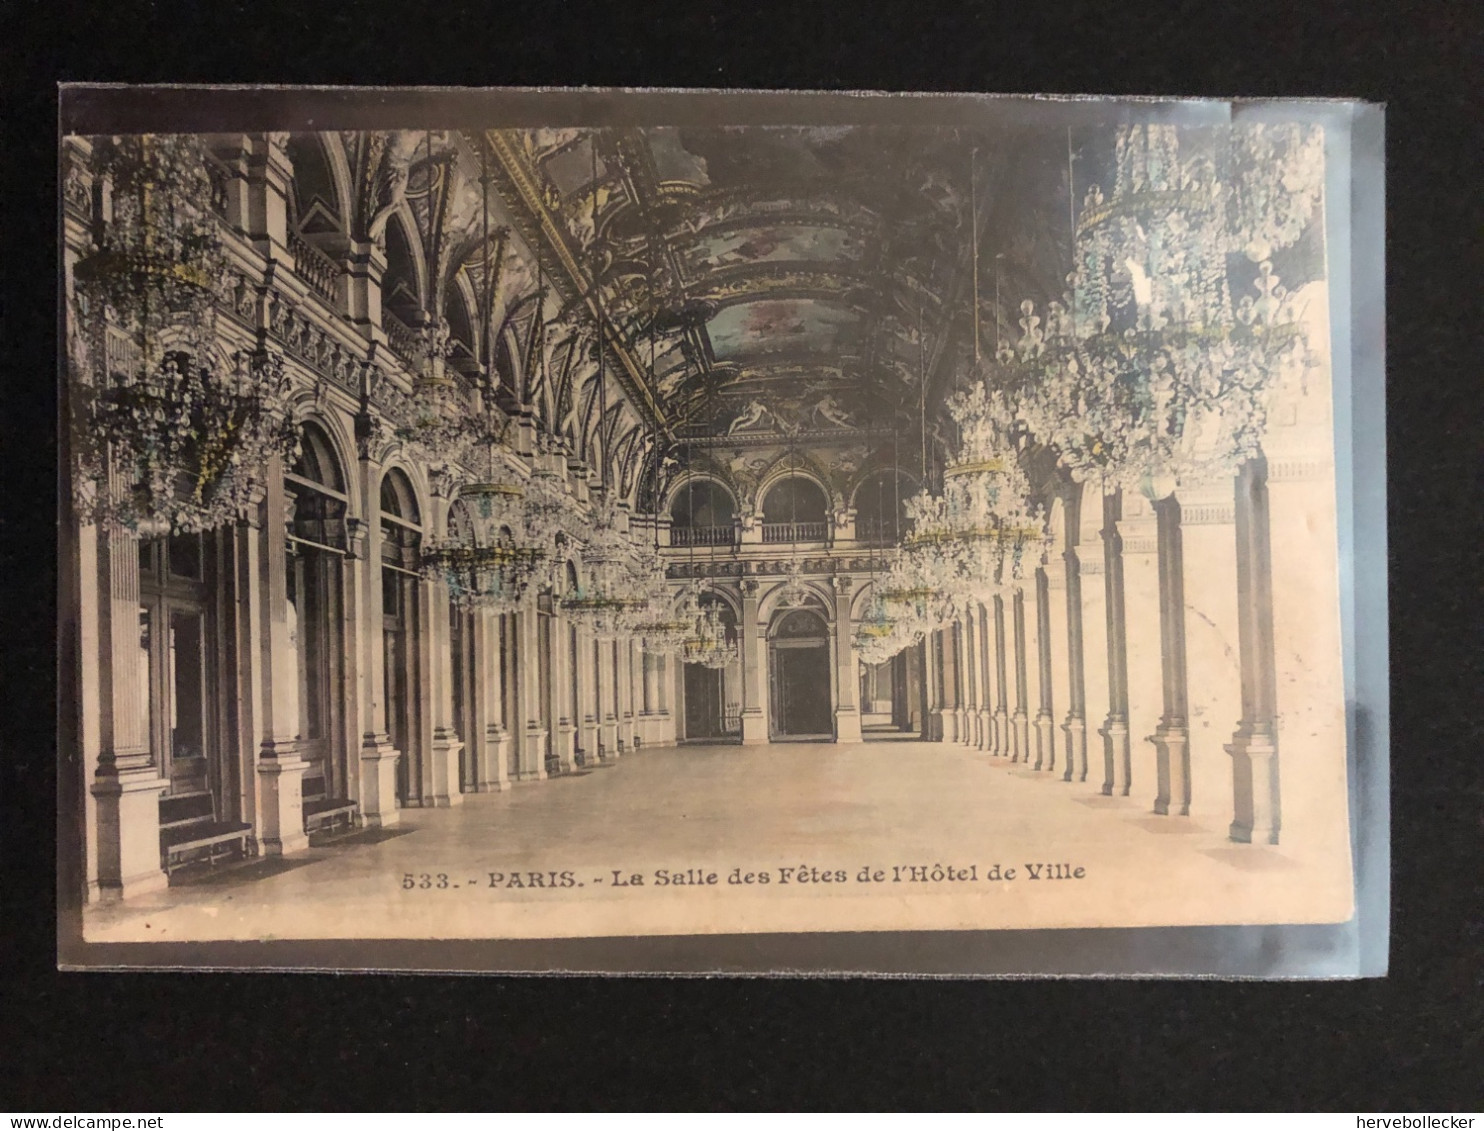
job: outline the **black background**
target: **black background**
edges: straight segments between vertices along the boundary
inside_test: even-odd
[[[1480,251],[1478,62],[1484,51],[1478,7],[1462,3],[1186,3],[1164,6],[951,3],[625,6],[618,10],[519,0],[483,8],[465,4],[82,4],[11,0],[0,64],[5,75],[3,385],[3,682],[0,686],[4,984],[0,1109],[49,1111],[243,1109],[880,1107],[1477,1110],[1484,1108],[1484,821],[1484,730],[1480,724],[1480,357],[1471,333],[1478,319]],[[53,969],[55,497],[55,83],[60,80],[679,86],[1217,95],[1335,95],[1388,102],[1388,401],[1394,885],[1391,977],[1340,984],[518,979],[240,974],[59,974]]]

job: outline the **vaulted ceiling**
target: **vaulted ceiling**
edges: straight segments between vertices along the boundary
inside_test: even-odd
[[[977,232],[981,336],[1003,318],[993,292],[1003,286],[1007,295],[1054,293],[1067,264],[1065,140],[924,127],[720,127],[497,131],[488,134],[507,186],[521,192],[549,253],[554,277],[566,266],[569,317],[603,322],[613,364],[647,387],[641,391],[670,427],[703,434],[750,426],[792,431],[826,418],[834,427],[893,428],[939,398],[946,377],[973,342],[973,270]]]

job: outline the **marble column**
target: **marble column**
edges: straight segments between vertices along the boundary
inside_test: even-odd
[[[1239,472],[1235,487],[1235,520],[1238,618],[1241,677],[1241,718],[1227,750],[1232,759],[1234,816],[1229,828],[1230,839],[1243,843],[1278,844],[1281,830],[1277,720],[1277,689],[1273,613],[1273,583],[1267,460],[1261,457],[1247,462]]]
[[[1087,776],[1087,752],[1081,566],[1077,546],[1069,545],[1063,553],[1063,577],[1066,599],[1068,711],[1061,728],[1066,736],[1063,781],[1085,781]]]
[[[548,716],[553,722],[552,750],[559,772],[570,773],[577,765],[576,757],[577,735],[579,720],[573,717],[572,702],[572,688],[576,673],[572,671],[571,638],[567,616],[559,611],[549,618],[551,679],[549,684],[550,702]]]
[[[973,675],[970,659],[971,655],[969,618],[966,612],[954,623],[954,664],[956,673],[957,719],[957,741],[962,745],[973,745],[973,725],[976,720],[976,713],[971,707],[971,697],[973,689]]]
[[[678,659],[662,654],[657,657],[657,682],[659,698],[658,715],[660,734],[659,740],[662,744],[675,745],[678,739],[675,722],[671,707],[671,687],[680,667]]]
[[[996,708],[993,716],[996,735],[996,745],[1001,755],[1008,755],[1012,761],[1021,761],[1023,752],[1016,740],[1016,733],[1011,724],[1011,711],[1009,701],[1009,673],[1010,657],[1007,651],[1004,599],[1002,594],[996,594],[993,599],[993,621],[995,664],[994,676],[996,700]]]
[[[1038,695],[1035,719],[1037,754],[1037,768],[1052,772],[1057,768],[1054,719],[1052,629],[1052,601],[1047,572],[1044,568],[1037,568],[1034,579],[1036,634],[1037,646],[1035,659],[1038,677]]]
[[[928,630],[923,639],[923,677],[925,692],[926,724],[924,737],[930,741],[942,741],[944,737],[943,717],[941,647],[941,633],[937,630]]]
[[[1013,590],[1011,602],[1015,688],[1015,698],[1012,719],[1015,746],[1020,761],[1033,764],[1033,768],[1040,769],[1039,762],[1034,760],[1030,738],[1029,713],[1030,691],[1028,661],[1028,641],[1023,588],[1018,587]]]
[[[268,464],[259,541],[257,587],[252,596],[262,601],[258,655],[262,671],[261,698],[258,716],[258,834],[261,851],[271,855],[289,854],[309,847],[303,819],[302,782],[307,763],[299,756],[297,743],[299,730],[298,661],[288,622],[286,519],[290,502],[285,492],[281,460],[275,458]]]
[[[978,651],[977,606],[971,606],[966,612],[962,621],[962,644],[960,661],[965,675],[965,722],[961,736],[961,742],[977,749],[982,740],[980,679],[977,664]]]
[[[599,763],[599,732],[600,716],[597,700],[598,685],[595,667],[595,646],[589,630],[584,627],[577,630],[577,660],[574,675],[578,692],[579,717],[577,723],[577,745],[582,749],[582,765],[594,765]]]
[[[742,613],[740,625],[743,675],[742,744],[747,745],[766,744],[769,740],[764,684],[765,667],[763,629],[759,623],[758,598],[758,581],[749,578],[741,581]]]
[[[541,714],[540,699],[539,615],[536,595],[528,593],[517,612],[512,617],[514,624],[514,664],[518,717],[511,724],[517,740],[516,750],[518,767],[515,776],[517,780],[543,780],[547,777],[546,760],[548,733]]]
[[[660,673],[660,657],[646,650],[642,652],[641,664],[642,668],[643,692],[642,708],[645,740],[646,745],[661,745],[663,740],[659,724],[660,704],[659,695]]]
[[[139,542],[118,526],[83,527],[82,551],[95,550],[96,581],[91,608],[84,608],[82,654],[97,653],[98,750],[90,790],[95,805],[96,881],[89,894],[104,899],[121,899],[166,887],[168,881],[160,863],[159,800],[167,785],[151,747],[149,665],[143,637],[139,582]],[[150,632],[168,632],[168,626],[151,624]],[[89,628],[95,625],[96,636],[90,639]],[[83,589],[91,587],[85,575]]]
[[[836,741],[841,743],[862,741],[862,735],[859,698],[859,670],[853,636],[852,603],[855,583],[850,576],[841,574],[832,578],[835,605],[834,614],[835,631],[836,687],[835,731]]]
[[[507,766],[509,738],[504,721],[504,696],[501,684],[503,666],[502,615],[486,610],[476,613],[474,620],[476,636],[474,655],[475,668],[473,682],[476,694],[475,731],[482,736],[475,761],[475,782],[478,792],[500,792],[510,789]]]
[[[992,650],[988,610],[982,602],[976,602],[974,610],[977,646],[975,657],[975,665],[981,692],[979,711],[979,749],[993,755],[1000,753],[995,743],[996,735],[993,719]]]
[[[1154,788],[1159,771],[1154,739],[1164,708],[1164,670],[1156,629],[1161,625],[1158,520],[1151,502],[1145,496],[1123,493],[1122,510],[1117,526],[1123,549],[1124,594],[1127,622],[1143,626],[1126,652],[1129,725],[1132,741],[1127,786],[1141,792]]]
[[[364,629],[360,641],[359,662],[361,706],[359,764],[359,815],[362,825],[373,828],[396,826],[400,820],[397,799],[397,767],[402,754],[391,742],[387,720],[382,563],[382,528],[378,517],[382,468],[370,458],[365,434],[358,432],[361,448],[358,472],[366,514],[364,526],[364,550],[348,563],[359,602]]]
[[[1186,649],[1183,545],[1180,501],[1171,494],[1154,502],[1157,523],[1161,680],[1163,712],[1151,740],[1156,748],[1156,795],[1153,812],[1162,815],[1188,815],[1190,803],[1190,767]]]
[[[606,761],[618,758],[622,752],[619,743],[619,707],[617,699],[617,679],[615,645],[613,639],[597,639],[596,644],[600,715],[600,747],[602,756]]]
[[[1122,512],[1122,492],[1116,491],[1102,496],[1103,526],[1102,531],[1105,628],[1105,659],[1107,714],[1099,731],[1103,741],[1104,776],[1102,790],[1105,795],[1128,795],[1130,787],[1132,761],[1129,722],[1126,619],[1124,589],[1123,543],[1119,528]]]
[[[422,779],[422,806],[446,808],[463,802],[460,786],[460,760],[463,744],[454,720],[451,621],[451,606],[448,585],[440,573],[418,585],[421,608],[425,615],[420,618],[420,634],[425,638],[427,662],[422,691],[425,708],[423,726],[425,756]],[[446,534],[450,489],[444,484],[431,498],[432,535],[440,538]]]
[[[1235,721],[1242,716],[1237,548],[1234,521],[1235,476],[1226,476],[1199,484],[1182,483],[1176,496],[1180,506],[1180,530],[1185,566],[1183,573],[1185,608],[1184,625],[1188,672],[1192,674],[1188,687],[1189,770],[1190,816],[1203,822],[1229,822],[1232,815],[1232,769],[1224,747]]]
[[[630,639],[622,636],[615,640],[613,649],[615,669],[615,682],[619,731],[618,748],[621,753],[631,752],[633,748],[633,716],[632,671],[630,660]]]

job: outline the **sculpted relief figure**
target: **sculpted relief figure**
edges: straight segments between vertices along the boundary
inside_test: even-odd
[[[385,229],[390,216],[401,207],[406,198],[411,163],[422,136],[412,131],[397,131],[387,134],[373,193],[373,208],[366,235],[380,247],[385,247]]]
[[[825,395],[814,407],[814,415],[816,424],[822,419],[827,426],[832,426],[843,429],[850,429],[856,426],[852,415],[838,403],[832,395]]]
[[[727,435],[731,435],[748,430],[758,430],[765,420],[777,425],[777,418],[769,407],[757,399],[749,402],[740,415],[732,422],[727,431]]]

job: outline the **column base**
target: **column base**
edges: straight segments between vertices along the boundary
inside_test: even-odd
[[[1129,796],[1131,789],[1131,747],[1127,721],[1111,715],[1097,733],[1104,739],[1104,758],[1105,774],[1101,792],[1107,796]]]
[[[1160,815],[1188,816],[1190,804],[1190,765],[1188,729],[1178,726],[1160,726],[1149,739],[1156,748],[1157,783],[1158,789],[1153,811]]]
[[[839,743],[863,741],[860,714],[857,708],[843,708],[836,711],[835,716],[836,741]]]
[[[560,773],[568,773],[576,768],[576,728],[572,723],[559,724],[556,740],[556,764]]]
[[[617,760],[621,754],[617,724],[616,720],[610,720],[602,723],[599,729],[599,754],[600,760],[607,761]]]
[[[1279,789],[1279,753],[1275,742],[1267,735],[1239,732],[1225,748],[1233,760],[1234,819],[1229,828],[1229,838],[1235,842],[1276,845],[1280,840],[1281,818],[1281,801]]]
[[[1087,771],[1086,728],[1084,720],[1078,716],[1069,715],[1061,726],[1066,737],[1066,752],[1063,781],[1086,781]]]
[[[1043,710],[1038,713],[1033,723],[1036,735],[1036,757],[1034,765],[1035,770],[1053,771],[1055,766],[1054,725],[1050,713]]]
[[[514,778],[519,781],[544,780],[548,777],[545,765],[548,735],[544,729],[529,729],[524,732],[520,761],[520,768]]]
[[[363,827],[376,828],[392,827],[399,824],[400,818],[396,800],[396,774],[401,752],[391,745],[386,735],[368,735],[364,737],[360,754],[361,772],[360,820]]]
[[[169,784],[152,765],[135,770],[125,770],[100,776],[92,782],[91,791],[96,801],[95,831],[99,844],[99,874],[97,882],[97,896],[102,902],[123,899],[168,887],[168,877],[162,868],[159,829],[159,798]]]
[[[1003,710],[996,710],[992,717],[994,732],[994,749],[996,754],[1003,757],[1013,756],[1012,741],[1008,713]]]
[[[287,855],[307,849],[310,845],[304,827],[302,782],[307,763],[292,750],[280,750],[285,744],[264,742],[265,751],[271,746],[274,751],[272,756],[260,757],[258,767],[260,799],[259,812],[260,831],[258,838],[261,853],[267,855]]]
[[[1012,724],[1017,760],[1028,765],[1031,761],[1030,726],[1028,716],[1023,712],[1017,711],[1012,718]]]
[[[983,752],[990,753],[993,749],[993,725],[992,712],[987,708],[980,708],[976,725],[976,731],[978,738],[977,748]]]
[[[477,791],[482,793],[503,792],[510,788],[507,767],[511,736],[502,728],[492,724],[487,728],[486,747],[488,762],[482,769],[480,779],[476,784]]]
[[[432,788],[423,798],[422,805],[426,808],[449,808],[463,803],[463,795],[459,788],[459,760],[464,744],[450,730],[435,734],[430,751],[430,767],[433,778]]]
[[[741,717],[742,735],[742,745],[767,745],[770,740],[766,719],[760,709],[743,710]]]

